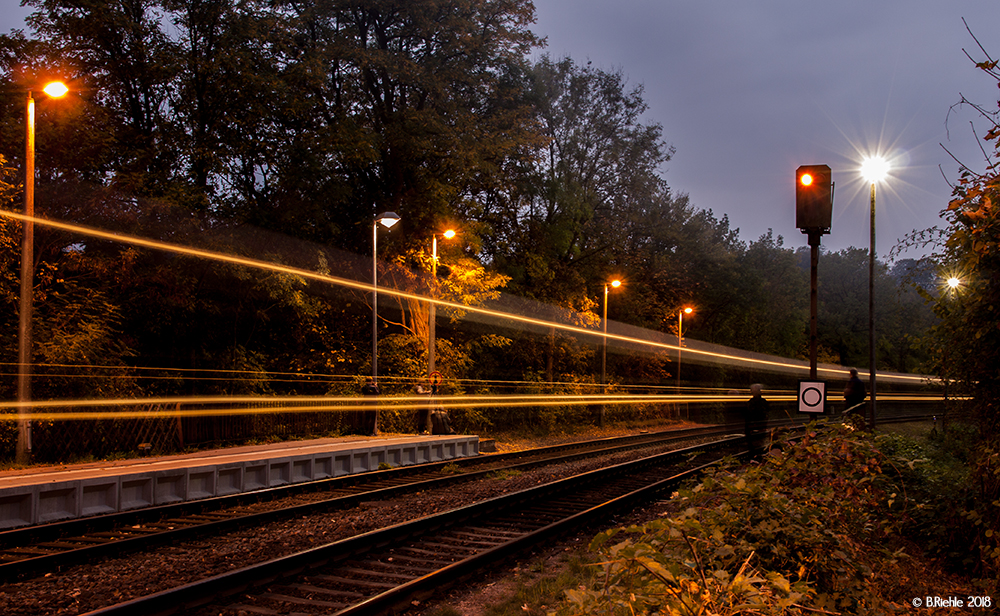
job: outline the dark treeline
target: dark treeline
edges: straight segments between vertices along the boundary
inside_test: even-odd
[[[598,326],[606,281],[616,277],[626,282],[609,301],[609,319],[675,334],[680,306],[696,307],[684,325],[686,337],[787,357],[807,357],[808,253],[771,234],[745,242],[726,220],[671,191],[661,171],[674,154],[659,123],[646,120],[642,87],[629,86],[623,74],[567,59],[530,59],[542,42],[529,31],[535,9],[529,0],[384,0],[309,2],[282,0],[29,0],[33,38],[20,31],[0,38],[0,64],[5,94],[0,104],[0,153],[4,158],[3,207],[17,210],[24,145],[24,93],[51,76],[67,79],[72,93],[58,101],[37,94],[37,212],[41,216],[370,281],[373,218],[382,211],[397,211],[403,221],[379,238],[380,283],[465,304],[486,302],[501,291],[572,311],[580,326]],[[371,359],[369,295],[315,282],[36,227],[35,362],[39,366],[35,397],[245,393],[329,393],[356,387],[355,381],[309,382],[276,374],[364,375]],[[444,313],[437,349],[438,368],[451,378],[575,381],[595,379],[596,350],[569,338],[449,327]],[[850,248],[821,258],[821,360],[867,367],[867,252]],[[910,283],[928,284],[926,262],[878,265],[879,369],[914,371],[928,359],[919,340],[934,318]],[[381,374],[418,378],[425,374],[427,335],[425,304],[387,300],[380,336]],[[16,362],[20,224],[5,218],[0,223],[0,351],[7,366]],[[668,378],[674,370],[666,360],[637,365],[633,358],[614,356],[608,363],[613,379]],[[438,279],[430,279],[430,237],[451,226],[460,231],[455,241],[440,240]],[[202,378],[211,370],[238,371],[242,378]],[[12,377],[0,384],[0,398],[14,397]]]

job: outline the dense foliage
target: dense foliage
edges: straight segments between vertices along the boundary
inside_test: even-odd
[[[804,254],[770,233],[748,242],[729,223],[670,190],[661,168],[674,154],[661,124],[648,120],[642,87],[629,85],[622,72],[550,57],[529,59],[541,43],[529,29],[535,10],[530,0],[338,0],[320,3],[248,0],[178,1],[27,0],[33,32],[0,36],[0,74],[7,90],[24,92],[49,75],[69,76],[71,96],[58,101],[37,95],[37,212],[43,217],[370,281],[373,217],[385,209],[399,213],[401,224],[378,236],[379,283],[464,304],[491,302],[502,292],[541,303],[535,310],[587,328],[599,325],[605,283],[613,276],[626,281],[608,300],[609,319],[676,335],[678,308],[695,305],[684,331],[691,338],[789,357],[805,357],[808,287]],[[36,229],[36,397],[168,394],[315,393],[353,391],[370,362],[370,294],[295,277],[87,237],[38,225]],[[461,323],[459,311],[439,313],[437,366],[450,379],[593,382],[598,359],[594,343],[550,332],[486,329]],[[866,286],[863,252],[849,249],[820,258],[822,358],[854,366],[867,364],[860,305]],[[380,300],[381,375],[412,379],[423,377],[427,351],[426,302]],[[914,370],[927,358],[914,342],[927,322],[918,305],[890,309],[907,284],[883,265],[879,270],[879,368]],[[0,220],[0,352],[6,364],[14,363],[20,230],[16,220]],[[3,208],[17,209],[14,168],[23,156],[23,106],[19,96],[0,100],[0,141],[5,159]],[[659,382],[675,373],[669,358],[616,352],[607,359],[611,380]],[[439,242],[437,279],[431,279],[430,237],[450,226],[460,230],[456,240]],[[3,381],[0,397],[13,397],[11,380]]]
[[[968,485],[968,473],[950,471],[945,485],[939,477],[955,460],[936,446],[924,446],[909,438],[873,437],[841,426],[810,431],[805,438],[747,467],[738,465],[717,470],[697,485],[680,490],[665,506],[670,510],[645,525],[608,530],[596,536],[591,544],[600,572],[591,586],[569,589],[557,614],[798,614],[823,613],[880,614],[912,609],[911,598],[957,591],[946,577],[929,578],[916,564],[924,557],[910,540],[917,539],[929,548],[926,556],[963,552],[966,560],[951,572],[967,575],[973,566],[984,567],[980,590],[969,594],[996,593],[996,560],[989,551],[969,550],[985,532],[968,531],[968,524],[950,517],[928,525],[930,517],[954,506],[950,501],[957,485]],[[950,545],[926,541],[928,531],[940,539],[950,533]],[[931,449],[939,453],[934,461],[924,457]]]
[[[974,476],[973,489],[966,493],[958,508],[950,513],[965,520],[977,538],[976,548],[995,569],[1000,558],[1000,451],[996,436],[1000,423],[1000,301],[1000,147],[1000,102],[996,109],[989,109],[964,99],[959,105],[971,107],[989,127],[981,144],[985,159],[980,171],[964,164],[944,217],[949,224],[942,234],[925,233],[913,239],[928,241],[939,239],[937,259],[943,264],[943,275],[951,277],[959,284],[954,288],[944,288],[928,296],[935,301],[934,310],[939,319],[932,331],[934,369],[942,375],[952,395],[965,396],[963,406],[976,415],[979,439],[969,450],[968,461]],[[980,46],[985,59],[975,65],[1000,87],[998,63]]]

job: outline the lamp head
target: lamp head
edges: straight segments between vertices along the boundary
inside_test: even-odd
[[[689,307],[685,307],[683,310],[684,314],[689,314],[693,313],[693,308]]]
[[[68,91],[68,87],[62,82],[58,81],[54,81],[47,84],[43,87],[43,91],[49,96],[53,98],[59,98],[65,95]]]
[[[883,181],[887,175],[890,168],[889,162],[879,156],[866,158],[862,163],[861,168],[861,176],[870,183],[875,183]]]
[[[442,234],[444,238],[449,239],[453,239],[456,235],[456,231],[452,229],[448,229]]]
[[[380,214],[375,220],[376,223],[381,224],[387,228],[390,228],[402,219],[395,213],[390,211]]]
[[[614,288],[618,288],[622,284],[620,280],[616,279],[610,282],[610,285]]]

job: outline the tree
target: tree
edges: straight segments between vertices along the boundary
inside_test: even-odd
[[[443,301],[468,306],[483,306],[487,301],[497,299],[509,277],[488,270],[476,259],[464,254],[451,254],[445,264],[438,264],[436,277],[432,275],[432,255],[421,249],[397,257],[389,271],[393,288],[415,295],[436,298]],[[413,297],[397,297],[400,319],[396,325],[405,330],[409,339],[404,346],[408,351],[404,373],[411,377],[419,377],[426,374],[429,333],[429,302]],[[457,346],[436,335],[436,352],[439,346],[450,352],[439,355],[441,371],[449,376],[456,377],[464,373],[469,362],[467,354]],[[455,322],[465,313],[458,308],[439,308],[436,313]],[[381,318],[388,321],[384,313]]]
[[[784,248],[782,236],[775,237],[770,230],[756,241],[735,250],[731,288],[727,289],[729,298],[713,306],[720,314],[710,317],[719,322],[713,341],[750,351],[792,357],[799,355],[806,340],[804,335],[808,327],[808,301],[809,295],[807,273],[800,266],[795,251]]]
[[[524,170],[522,181],[495,199],[485,218],[494,233],[485,246],[492,264],[512,276],[512,288],[520,295],[542,300],[553,300],[568,308],[587,310],[593,305],[587,294],[588,285],[609,275],[609,263],[627,241],[636,224],[635,213],[651,206],[649,202],[664,195],[665,185],[658,175],[658,166],[668,160],[673,151],[662,142],[659,124],[642,124],[641,116],[647,107],[640,87],[628,89],[623,73],[603,71],[588,64],[581,67],[568,58],[555,62],[545,56],[532,69],[531,78],[537,119],[548,142],[538,151],[536,162]]]
[[[940,259],[956,272],[961,272],[962,285],[958,294],[940,294],[935,310],[945,320],[936,332],[943,336],[942,348],[961,349],[961,353],[939,354],[943,374],[956,378],[966,392],[972,394],[983,434],[993,434],[1000,425],[1000,414],[995,403],[1000,399],[1000,326],[1000,192],[1000,108],[991,111],[963,99],[961,104],[970,105],[990,126],[983,139],[984,145],[992,148],[984,161],[984,170],[978,172],[963,164],[948,207],[943,215],[948,222],[947,237]],[[1000,84],[1000,70],[997,63],[980,47],[987,59],[976,63],[977,67],[990,78]],[[992,483],[994,495],[1000,492],[995,479]]]

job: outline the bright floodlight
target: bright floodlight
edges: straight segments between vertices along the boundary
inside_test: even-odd
[[[444,237],[448,239],[452,239],[456,236],[456,232],[452,229],[447,229],[443,234]]]
[[[946,282],[949,288],[953,290],[958,288],[961,284],[961,280],[954,276],[948,278]]]
[[[683,312],[686,314],[690,314],[693,312],[693,308],[689,307],[687,307],[683,309]]]
[[[619,287],[621,285],[621,281],[616,279],[616,280],[611,281],[611,286],[615,288]]]
[[[876,183],[884,180],[888,173],[889,169],[889,164],[883,157],[872,157],[864,160],[861,167],[861,174],[869,183]]]
[[[400,221],[400,217],[396,213],[392,212],[385,212],[376,218],[376,223],[380,223],[387,228],[390,228]]]
[[[800,181],[802,185],[806,186],[810,186],[813,182],[813,177],[810,173],[805,173],[800,177]]]
[[[47,84],[42,90],[49,96],[53,98],[58,98],[63,96],[68,92],[68,88],[64,83],[57,81]]]

